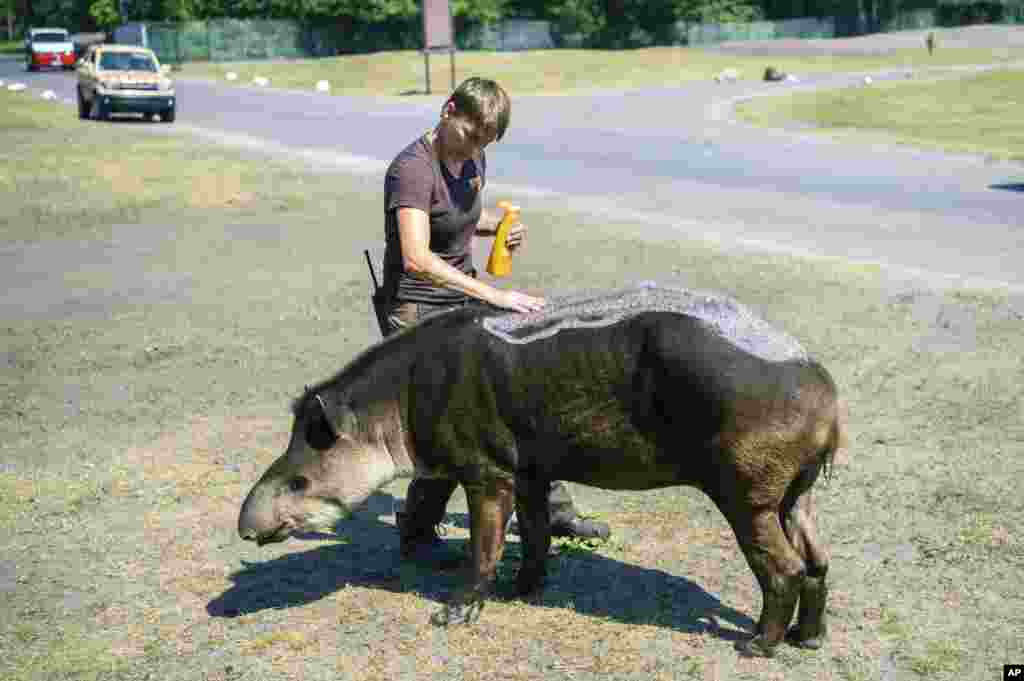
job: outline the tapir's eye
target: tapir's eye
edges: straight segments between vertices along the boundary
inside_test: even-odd
[[[305,476],[295,476],[289,482],[289,489],[293,492],[297,493],[305,491],[309,486],[310,482]]]

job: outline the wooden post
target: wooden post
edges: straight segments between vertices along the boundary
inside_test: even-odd
[[[455,61],[454,56],[455,48],[454,33],[451,12],[448,0],[422,0],[422,10],[424,46],[426,93],[431,94],[430,73],[430,52],[442,53],[446,50],[450,56],[450,62],[452,82],[452,90],[455,86]]]
[[[423,51],[425,63],[425,85],[426,83],[425,91],[427,95],[431,94],[430,73],[429,50],[425,50]]]

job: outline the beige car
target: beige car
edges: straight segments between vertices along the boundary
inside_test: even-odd
[[[111,114],[136,113],[148,118],[157,113],[163,122],[175,121],[176,103],[174,85],[169,76],[169,68],[161,66],[156,56],[150,49],[138,46],[102,44],[90,48],[77,65],[78,81],[77,89],[79,117],[106,120]]]

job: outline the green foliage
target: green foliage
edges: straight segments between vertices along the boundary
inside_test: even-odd
[[[457,26],[469,24],[486,24],[498,21],[504,16],[511,16],[506,12],[507,0],[451,0],[450,6],[452,14]]]
[[[764,15],[762,8],[741,0],[684,0],[678,8],[679,18],[688,21],[699,23],[744,23],[760,20]]]
[[[27,24],[33,26],[53,26],[73,28],[73,20],[81,13],[79,9],[81,3],[88,0],[32,0],[26,6],[26,14],[31,17]]]
[[[191,20],[193,16],[192,0],[162,0],[161,11],[166,20],[176,22],[185,22]]]
[[[89,11],[90,16],[95,20],[96,26],[102,30],[107,31],[112,29],[120,23],[120,17],[115,0],[94,0],[90,6]]]

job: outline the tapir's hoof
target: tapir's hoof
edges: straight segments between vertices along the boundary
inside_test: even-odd
[[[759,657],[772,658],[777,644],[769,643],[763,636],[759,634],[748,640],[737,643],[736,647],[740,654],[749,657]]]
[[[818,650],[822,647],[823,641],[821,636],[817,636],[802,638],[799,630],[796,626],[789,629],[786,635],[786,642],[793,646],[809,650]]]
[[[436,626],[442,627],[473,624],[478,620],[483,607],[483,600],[478,600],[468,603],[457,603],[447,604],[440,610],[434,613],[431,617],[432,624]]]

